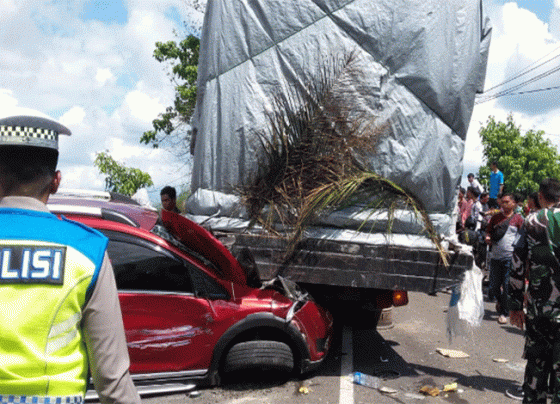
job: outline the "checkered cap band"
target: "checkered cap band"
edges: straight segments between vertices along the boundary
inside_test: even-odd
[[[29,396],[7,395],[0,395],[0,404],[6,404],[8,403],[12,404],[16,403],[25,404],[81,404],[85,402],[83,396],[73,396],[51,397]]]
[[[14,126],[0,125],[0,144],[23,145],[46,147],[57,149],[58,141],[58,134],[56,131],[48,129],[20,126]]]

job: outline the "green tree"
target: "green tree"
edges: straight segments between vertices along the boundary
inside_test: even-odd
[[[96,154],[94,164],[102,174],[106,175],[105,181],[106,185],[105,187],[107,191],[115,192],[130,196],[134,194],[139,189],[145,187],[152,186],[153,182],[150,175],[136,168],[131,168],[120,164],[111,157],[107,151]]]
[[[189,185],[183,185],[177,196],[177,205],[182,211],[185,204],[186,200],[190,197],[191,193]]]
[[[156,42],[155,46],[154,57],[159,63],[167,63],[170,67],[170,77],[175,89],[175,97],[173,105],[166,108],[165,112],[152,121],[153,128],[143,133],[139,142],[146,144],[151,144],[155,149],[165,140],[170,140],[184,150],[189,150],[191,133],[187,130],[179,134],[175,131],[189,122],[193,113],[196,102],[197,90],[197,75],[200,40],[196,37],[191,35],[179,42],[172,41],[164,42]]]
[[[509,192],[520,192],[526,195],[537,190],[541,181],[546,178],[551,177],[560,179],[560,157],[555,146],[543,137],[544,131],[535,131],[531,130],[522,135],[520,127],[515,124],[510,114],[505,122],[496,121],[494,117],[490,116],[486,125],[479,130],[482,142],[484,155],[487,165],[479,168],[479,176],[482,183],[488,186],[489,182],[491,162],[496,161],[500,170],[504,175],[504,189]]]

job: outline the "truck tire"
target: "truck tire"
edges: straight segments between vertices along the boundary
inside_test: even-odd
[[[238,343],[231,348],[226,356],[224,367],[224,372],[230,372],[243,369],[276,370],[276,371],[289,372],[293,371],[294,365],[293,353],[288,345],[284,343],[276,341],[268,341],[257,340]]]

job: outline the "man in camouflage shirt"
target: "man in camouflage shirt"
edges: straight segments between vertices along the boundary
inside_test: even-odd
[[[510,319],[511,324],[522,329],[525,324],[526,338],[524,356],[527,360],[523,388],[523,403],[547,403],[547,392],[552,394],[552,403],[560,403],[560,264],[557,259],[560,255],[560,182],[555,179],[546,179],[540,184],[539,201],[542,207],[540,211],[530,214],[525,221],[521,239],[516,243],[509,289]],[[525,297],[525,279],[528,279],[528,289]],[[526,296],[526,315],[523,310]]]

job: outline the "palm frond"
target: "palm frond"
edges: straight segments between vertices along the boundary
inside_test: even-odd
[[[424,230],[439,252],[445,266],[448,266],[447,254],[441,244],[441,240],[420,201],[412,194],[393,182],[372,172],[360,172],[353,176],[342,178],[338,182],[325,184],[311,191],[307,196],[289,241],[288,253],[291,253],[299,241],[304,230],[311,225],[318,214],[326,214],[344,207],[358,205],[363,207],[361,211],[366,211],[372,214],[383,205],[388,207],[387,234],[391,234],[396,210],[400,207],[411,209],[417,219],[423,222]],[[367,218],[363,221],[362,226],[366,223]]]
[[[326,63],[319,76],[297,91],[280,92],[273,97],[273,111],[269,115],[270,126],[269,131],[258,136],[263,154],[258,173],[239,190],[254,224],[258,223],[269,231],[278,234],[275,227],[279,222],[283,229],[291,229],[288,240],[287,256],[291,255],[306,228],[313,224],[317,217],[350,206],[360,206],[371,215],[382,209],[388,211],[386,234],[392,234],[396,209],[409,209],[423,225],[424,231],[437,247],[443,262],[447,267],[447,256],[436,231],[420,201],[412,194],[395,183],[367,169],[361,162],[362,155],[374,153],[377,142],[386,131],[386,126],[377,124],[375,118],[353,110],[341,95],[356,66],[356,54],[351,54],[346,57]]]

